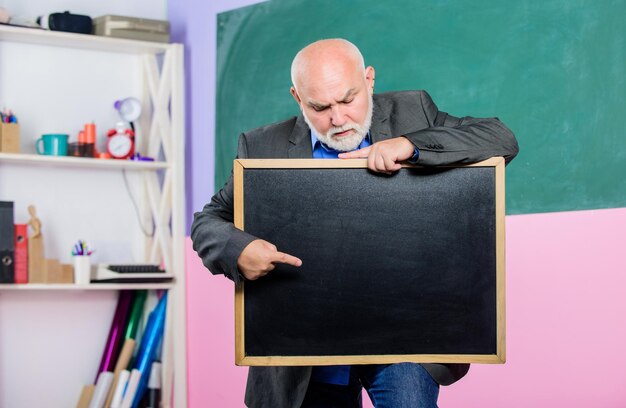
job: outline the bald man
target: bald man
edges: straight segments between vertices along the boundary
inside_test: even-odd
[[[292,82],[291,93],[301,111],[300,116],[242,133],[239,139],[238,158],[366,158],[371,171],[390,174],[399,170],[405,161],[425,166],[471,163],[502,155],[508,164],[518,153],[517,141],[511,131],[496,118],[454,117],[438,109],[428,94],[423,91],[392,92],[374,95],[375,69],[366,65],[357,47],[343,39],[319,40],[303,48],[294,58],[291,71]],[[361,407],[361,389],[365,388],[375,407],[436,407],[439,385],[450,385],[465,375],[469,368],[468,364],[401,364],[318,367],[250,367],[245,398],[246,405],[253,408],[312,407]],[[283,253],[273,244],[236,229],[233,224],[233,176],[193,220],[191,235],[194,248],[212,274],[223,274],[238,284],[242,281],[259,279],[271,272],[279,262],[299,267],[303,262],[292,254]]]

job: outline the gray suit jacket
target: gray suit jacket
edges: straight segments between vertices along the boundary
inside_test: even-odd
[[[469,117],[457,118],[440,111],[425,91],[404,91],[374,95],[374,105],[371,132],[372,143],[398,136],[406,136],[419,150],[418,165],[431,166],[459,163],[471,163],[497,156],[503,156],[507,163],[514,158],[518,151],[518,144],[512,132],[496,118],[481,119]],[[193,246],[207,268],[214,274],[223,274],[237,283],[243,279],[237,268],[237,260],[241,252],[255,237],[235,228],[233,224],[233,189],[232,175],[227,183],[200,212],[195,214],[191,230]],[[311,367],[251,367],[249,371],[245,402],[250,407],[278,408],[299,407],[304,399],[311,373]],[[309,129],[301,115],[287,120],[243,133],[239,138],[238,158],[312,158],[312,150]],[[469,364],[422,364],[440,385],[451,384],[465,375],[469,368]]]

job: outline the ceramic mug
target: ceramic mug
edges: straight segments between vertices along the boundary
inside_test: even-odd
[[[66,156],[68,149],[68,141],[69,135],[65,134],[45,134],[37,140],[36,145],[36,149],[38,154],[43,155]]]

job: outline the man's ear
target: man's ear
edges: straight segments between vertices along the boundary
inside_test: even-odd
[[[365,70],[365,76],[367,84],[368,90],[371,94],[373,94],[375,82],[375,70],[372,66],[368,66]]]
[[[296,102],[300,107],[301,111],[302,109],[301,100],[294,86],[292,86],[291,85],[290,92]]]

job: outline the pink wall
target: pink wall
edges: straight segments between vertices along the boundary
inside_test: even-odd
[[[626,352],[623,353],[626,337],[626,209],[511,216],[507,218],[507,363],[502,366],[474,366],[467,378],[456,385],[442,390],[440,401],[442,407],[626,407]]]
[[[453,386],[441,388],[440,407],[592,407],[626,407],[626,399],[626,313],[626,209],[605,210],[514,216],[507,217],[507,363],[503,365],[474,365],[466,378]],[[188,309],[189,377],[189,407],[242,407],[247,369],[234,366],[233,291],[231,282],[221,277],[213,277],[204,268],[188,244],[188,302],[195,306]]]
[[[186,259],[187,263],[187,304],[188,378],[188,404],[190,408],[211,407],[244,407],[243,398],[248,368],[234,366],[234,287],[231,281],[221,276],[213,276],[203,265],[191,246],[191,240],[188,238]]]

